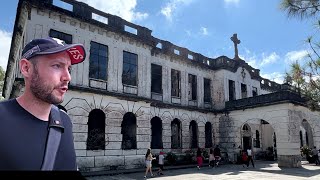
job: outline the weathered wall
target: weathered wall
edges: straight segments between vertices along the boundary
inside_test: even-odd
[[[62,104],[67,110],[71,118],[73,124],[74,140],[79,168],[85,169],[88,168],[92,168],[91,170],[107,169],[111,166],[118,166],[118,168],[131,168],[143,166],[144,160],[144,155],[150,146],[151,137],[151,129],[150,120],[157,115],[162,121],[162,132],[163,148],[165,152],[171,151],[171,121],[176,118],[182,122],[182,152],[190,149],[189,128],[190,123],[193,119],[197,122],[198,128],[198,142],[199,147],[204,147],[205,143],[205,123],[209,121],[213,126],[217,123],[213,120],[214,115],[210,113],[207,114],[194,111],[189,111],[178,109],[170,109],[151,107],[149,103],[141,102],[143,101],[136,102],[118,99],[113,97],[88,93],[84,93],[73,91],[68,91],[67,96]],[[88,128],[88,114],[94,109],[101,109],[106,115],[105,125],[106,139],[106,143],[105,150],[86,150],[86,144]],[[121,131],[121,124],[123,119],[123,115],[128,112],[134,113],[137,119],[137,149],[131,150],[122,150],[121,147],[122,136]]]

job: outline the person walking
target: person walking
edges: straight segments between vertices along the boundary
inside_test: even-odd
[[[212,148],[210,148],[209,154],[210,152],[209,157],[209,167],[214,167],[215,166],[214,163],[215,159],[214,154],[214,152]]]
[[[312,151],[312,157],[314,160],[316,165],[320,164],[319,162],[318,155],[318,149],[317,151],[316,147],[315,145]]]
[[[164,155],[163,151],[160,151],[159,155],[158,160],[159,169],[157,173],[159,174],[157,175],[163,175],[164,160]]]
[[[198,165],[197,166],[197,167],[199,171],[202,166],[204,157],[203,157],[202,153],[201,148],[198,147],[197,152],[197,157],[196,155]]]
[[[215,164],[213,164],[217,167],[218,167],[221,159],[221,151],[219,147],[219,145],[216,145],[215,149],[214,147],[214,151],[213,154],[214,152]]]
[[[255,167],[253,159],[254,158],[252,149],[251,148],[250,146],[247,150],[248,159],[247,162],[247,169],[249,167],[250,161],[251,161],[253,168]]]
[[[77,171],[76,156],[74,145],[71,119],[65,112],[58,109],[57,105],[63,102],[71,78],[70,71],[72,65],[80,63],[84,61],[86,56],[85,47],[81,44],[66,44],[60,39],[48,37],[49,38],[34,39],[25,45],[22,51],[22,56],[18,63],[21,74],[24,79],[24,90],[21,96],[0,102],[0,120],[1,124],[0,129],[0,142],[1,146],[0,151],[0,170],[11,171],[32,171],[47,170],[54,171],[58,170],[67,171]]]
[[[244,168],[245,166],[246,164],[247,166],[248,156],[245,150],[242,150],[241,157],[241,163]]]
[[[149,171],[151,175],[152,178],[154,176],[152,172],[152,160],[157,159],[153,157],[151,151],[151,149],[149,148],[146,153],[145,158],[146,166],[146,170],[144,178],[146,178]]]

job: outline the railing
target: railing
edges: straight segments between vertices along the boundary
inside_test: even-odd
[[[227,110],[242,109],[253,107],[262,106],[276,103],[285,102],[297,103],[302,105],[306,105],[306,99],[302,97],[299,93],[288,90],[284,90],[273,93],[267,94],[266,94],[253,97],[235,100],[229,101],[225,103],[225,107]]]

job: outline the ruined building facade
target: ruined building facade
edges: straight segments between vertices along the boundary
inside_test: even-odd
[[[62,39],[67,43],[83,43],[87,52],[87,60],[72,67],[72,79],[64,101],[60,107],[65,109],[70,116],[73,124],[74,141],[79,169],[85,171],[131,168],[144,166],[144,158],[147,148],[151,147],[154,154],[160,151],[180,153],[199,147],[208,148],[218,144],[231,161],[235,161],[239,149],[246,149],[251,145],[256,153],[272,147],[276,153],[279,166],[297,167],[301,165],[300,147],[306,145],[320,147],[319,112],[311,112],[305,106],[305,101],[297,94],[286,87],[261,77],[258,69],[251,67],[237,55],[232,59],[225,56],[210,58],[152,36],[149,29],[126,21],[116,16],[94,9],[86,4],[70,0],[64,0],[72,9],[66,9],[54,4],[52,0],[19,0],[3,92],[6,99],[16,97],[23,92],[23,79],[19,71],[18,64],[24,45],[32,39],[50,36]],[[237,39],[232,38],[236,47]]]

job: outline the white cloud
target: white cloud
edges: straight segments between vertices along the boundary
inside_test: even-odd
[[[7,65],[9,54],[11,44],[11,40],[12,34],[3,30],[0,29],[0,47],[1,51],[0,56],[0,67],[1,65],[3,69],[6,69],[7,67]]]
[[[277,83],[282,84],[284,79],[284,73],[276,72],[274,72],[270,74],[262,74],[261,72],[260,76],[264,78],[268,79]]]
[[[259,69],[266,66],[267,65],[271,64],[276,63],[280,60],[280,56],[275,52],[273,52],[268,55],[267,55],[264,53],[263,53],[260,55],[256,55],[256,54],[251,52],[249,49],[245,48],[244,49],[244,54],[239,54],[239,57],[244,60],[251,66],[254,68]]]
[[[177,9],[177,7],[181,7],[181,5],[186,5],[190,4],[193,0],[171,0],[171,1],[167,3],[164,7],[161,8],[160,12],[165,16],[168,21],[172,21],[172,17],[174,13]]]
[[[200,28],[200,33],[203,35],[208,35],[208,31],[207,28],[203,27]]]
[[[137,0],[107,0],[109,1],[101,0],[79,0],[97,9],[107,13],[119,16],[126,20],[130,22],[142,20],[148,17],[148,13],[136,12],[135,9],[137,2]]]
[[[280,59],[280,56],[278,55],[274,52],[273,53],[269,54],[271,55],[265,56],[264,52],[262,55],[263,58],[260,67],[261,65],[261,67],[266,65],[275,63],[276,62]]]
[[[259,64],[255,55],[251,55],[247,56],[249,55],[242,56],[244,55],[239,55],[240,59],[241,59],[245,60],[248,64],[254,68],[258,69],[259,68]]]
[[[290,63],[298,61],[303,59],[307,56],[308,52],[307,50],[301,50],[299,51],[294,51],[288,52],[285,56],[285,61],[287,64],[291,64]]]

